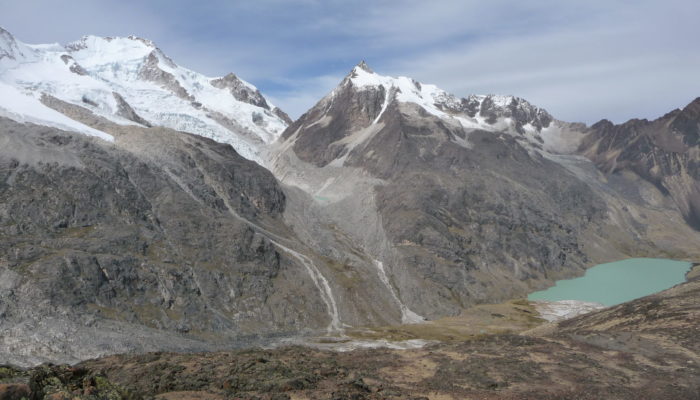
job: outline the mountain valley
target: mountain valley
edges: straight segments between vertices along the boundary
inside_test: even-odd
[[[232,73],[211,78],[180,66],[147,39],[87,37],[66,45],[27,45],[0,29],[0,363],[29,368],[45,362],[79,364],[74,369],[43,367],[6,373],[18,384],[45,389],[36,379],[56,375],[65,392],[78,379],[106,377],[113,389],[137,393],[204,392],[224,398],[234,392],[261,399],[296,390],[309,398],[332,395],[331,387],[342,387],[344,398],[427,397],[431,394],[499,398],[557,398],[564,393],[592,399],[615,380],[625,384],[618,398],[632,398],[646,391],[664,391],[672,398],[693,398],[700,357],[692,338],[697,332],[698,300],[697,279],[650,297],[558,323],[545,325],[525,300],[518,300],[561,279],[582,275],[590,266],[630,257],[663,257],[694,262],[700,259],[699,99],[654,121],[634,120],[618,125],[605,120],[589,126],[559,120],[541,108],[515,96],[477,95],[459,98],[431,85],[377,74],[362,61],[326,96],[294,122],[253,86]],[[293,347],[258,351],[232,349],[271,346],[321,336],[329,340],[435,340],[443,341],[418,350],[357,350],[347,354]],[[483,324],[485,332],[457,329],[460,341],[445,340],[430,327]],[[601,380],[586,387],[575,368],[592,368]],[[149,370],[156,367],[170,380],[157,385]],[[503,312],[518,322],[486,324]],[[247,373],[273,374],[267,387]],[[548,392],[545,383],[554,373],[563,383]],[[218,371],[233,362],[235,371]],[[474,371],[459,378],[456,371]]]

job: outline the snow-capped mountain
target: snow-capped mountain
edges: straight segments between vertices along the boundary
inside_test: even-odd
[[[519,142],[529,151],[559,154],[574,153],[581,139],[580,126],[554,119],[547,111],[519,97],[498,95],[472,95],[465,98],[459,98],[431,84],[424,84],[407,77],[390,77],[375,73],[365,62],[361,62],[342,80],[338,86],[289,127],[283,135],[283,141],[301,151],[303,160],[306,152],[317,153],[309,156],[318,167],[330,163],[342,166],[355,153],[361,152],[374,137],[389,124],[396,115],[413,115],[418,118],[438,120],[448,130],[450,141],[470,149],[474,145],[470,139],[474,131],[484,131],[509,135]]]
[[[325,141],[330,149],[327,161],[336,160],[335,164],[343,164],[354,148],[368,141],[381,129],[381,125],[387,117],[387,110],[393,107],[413,108],[417,112],[437,118],[460,133],[452,135],[452,141],[466,147],[471,147],[470,133],[477,130],[509,134],[529,149],[554,153],[570,153],[576,150],[581,136],[578,132],[572,132],[572,124],[556,120],[546,111],[519,97],[498,95],[472,95],[465,98],[459,98],[431,84],[424,84],[407,77],[390,77],[375,73],[365,62],[361,62],[349,73],[337,87],[290,127],[284,135],[286,139],[301,127],[322,131],[335,118],[335,132],[329,136],[321,132],[324,137],[311,139]],[[353,133],[342,138],[339,132]],[[348,119],[341,124],[337,118]]]
[[[4,101],[0,106],[18,119],[49,122],[44,118],[36,118],[33,114],[46,111],[37,103],[45,96],[51,96],[68,103],[81,106],[102,117],[121,125],[160,126],[201,135],[231,145],[244,157],[259,161],[260,147],[277,139],[290,121],[287,115],[267,101],[255,87],[232,74],[215,78],[206,76],[178,65],[166,55],[151,41],[133,36],[125,37],[105,37],[87,36],[76,42],[66,44],[28,45],[16,40],[10,33],[0,28],[0,89],[6,99],[22,96],[23,101],[33,103],[33,108],[13,109],[13,101]],[[52,121],[54,126],[67,125],[64,121]]]
[[[651,180],[644,183],[634,169],[623,176],[605,177],[590,160],[577,153],[580,143],[591,144],[590,152],[604,165],[623,168],[619,151],[632,148],[634,155],[654,148],[652,140],[628,141],[641,124],[635,123],[622,130],[605,123],[592,127],[559,121],[542,109],[514,96],[470,96],[460,99],[436,87],[404,77],[395,78],[379,75],[361,62],[332,91],[286,129],[272,150],[268,165],[281,182],[309,195],[304,207],[294,203],[297,193],[289,194],[289,209],[304,210],[304,219],[295,220],[295,229],[303,230],[315,218],[334,230],[325,236],[310,227],[303,237],[341,237],[374,260],[375,272],[394,299],[404,321],[414,314],[429,318],[455,313],[466,304],[509,298],[553,277],[580,273],[595,260],[613,254],[644,254],[670,245],[695,251],[700,235],[682,222],[683,208],[672,204]],[[625,156],[625,164],[641,168],[653,165],[652,173],[669,170],[668,187],[689,201],[687,209],[699,209],[694,187],[692,160],[690,152],[676,157],[653,151],[654,164],[647,162],[651,157]],[[688,142],[696,143],[698,108],[691,106],[677,122]],[[668,145],[679,148],[675,134],[660,138]],[[689,174],[679,173],[685,164]],[[670,162],[679,168],[664,168]]]
[[[400,77],[396,78],[377,74],[363,61],[355,67],[345,80],[341,83],[341,87],[349,85],[359,90],[380,90],[389,95],[384,97],[382,108],[375,122],[379,119],[389,103],[394,99],[400,102],[418,104],[429,113],[442,118],[453,118],[466,128],[484,129],[492,131],[510,130],[522,134],[528,131],[534,131],[539,132],[543,129],[549,127],[553,120],[552,116],[545,110],[535,106],[523,99],[514,96],[492,95],[472,95],[466,98],[460,99],[434,85],[420,83],[408,77]]]

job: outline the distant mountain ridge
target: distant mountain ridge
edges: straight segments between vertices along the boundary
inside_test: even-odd
[[[620,124],[614,124],[606,120],[601,121],[593,125],[581,146],[580,152],[590,159],[606,174],[611,174],[632,171],[655,185],[674,200],[682,212],[687,222],[696,229],[700,229],[700,98],[697,98],[685,107],[672,111],[653,121],[636,119]]]

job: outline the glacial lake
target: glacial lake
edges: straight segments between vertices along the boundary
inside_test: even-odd
[[[597,265],[587,270],[584,276],[577,278],[557,281],[555,285],[545,290],[532,293],[528,296],[529,300],[559,301],[564,300],[576,300],[601,303],[607,306],[615,305],[664,290],[685,281],[685,275],[693,265],[689,262],[677,261],[665,259],[635,258]]]

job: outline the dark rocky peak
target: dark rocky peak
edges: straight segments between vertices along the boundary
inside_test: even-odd
[[[360,69],[365,71],[369,73],[374,73],[374,72],[367,64],[363,59],[361,62],[356,65],[353,69],[354,72],[356,68],[357,69]]]
[[[279,108],[278,107],[274,107],[273,111],[272,109],[273,114],[274,114],[289,125],[290,125],[295,121],[290,118],[288,114]]]
[[[286,129],[281,138],[286,140],[294,136],[294,151],[299,158],[317,166],[322,167],[346,154],[353,145],[342,141],[376,122],[382,122],[392,113],[396,111],[391,100],[397,91],[386,79],[370,71],[364,63],[359,63],[334,90],[322,99]]]
[[[696,99],[681,110],[675,110],[653,121],[645,119],[632,119],[620,125],[604,120],[592,125],[578,151],[596,164],[599,169],[606,173],[614,173],[626,170],[631,170],[644,179],[652,183],[675,201],[689,225],[700,230],[700,171],[697,153],[697,148],[700,144],[700,100]]]
[[[685,107],[676,115],[671,124],[671,128],[675,134],[681,135],[685,144],[689,146],[698,146],[700,143],[700,97],[697,98]]]
[[[686,119],[690,119],[700,121],[700,96],[683,108],[679,110],[681,111],[675,116],[677,120],[678,118]]]
[[[6,44],[15,42],[15,39],[13,35],[8,31],[1,27],[0,28],[0,46],[4,46]]]
[[[103,37],[91,35],[87,35],[75,42],[69,43],[63,47],[69,52],[73,53],[86,50],[90,52],[94,52],[96,56],[102,56],[118,54],[125,59],[144,58],[155,56],[171,68],[177,67],[173,60],[166,55],[153,41],[132,35],[125,37]]]
[[[486,123],[493,124],[502,118],[511,118],[514,122],[515,128],[519,133],[523,133],[525,125],[530,124],[538,130],[548,127],[554,118],[545,110],[530,103],[526,100],[515,96],[491,95],[473,95],[461,100],[462,110],[471,117],[479,116],[484,119]]]
[[[139,71],[139,78],[150,81],[158,84],[162,87],[171,91],[180,98],[190,101],[195,101],[195,99],[180,83],[175,77],[174,75],[159,68],[160,57],[158,57],[159,51],[156,49],[149,53]]]
[[[700,110],[700,97],[697,97],[692,101],[683,109],[684,111],[690,109],[696,110]]]
[[[258,89],[245,82],[239,78],[233,73],[230,73],[223,77],[215,79],[210,82],[212,86],[221,89],[228,89],[233,96],[238,100],[244,102],[269,110],[270,110],[270,107],[265,99]],[[286,118],[289,119],[288,115]]]
[[[25,46],[20,42],[18,42],[12,34],[0,26],[0,62],[6,59],[15,60],[28,56],[31,51],[31,49]]]
[[[614,126],[613,122],[607,119],[602,119],[591,126],[591,129],[595,130],[599,130],[608,129]]]
[[[677,108],[665,114],[661,117],[660,116],[659,120],[666,121],[670,121],[682,112],[682,109],[678,108]]]

